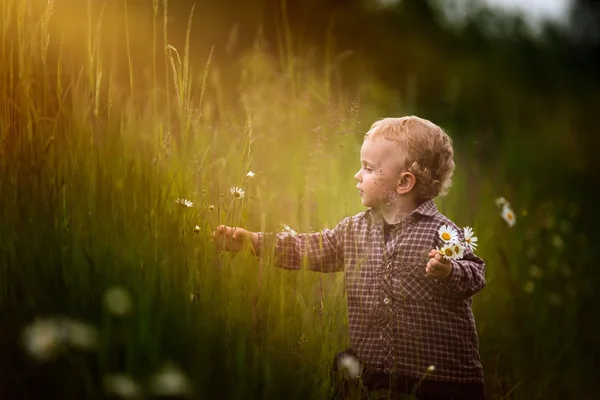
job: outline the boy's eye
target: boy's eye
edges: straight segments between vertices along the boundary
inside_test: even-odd
[[[368,172],[372,172],[374,170],[372,168],[368,167],[367,167],[362,168],[364,169]]]

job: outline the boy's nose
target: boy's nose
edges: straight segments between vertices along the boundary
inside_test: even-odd
[[[354,179],[360,182],[360,170],[354,175]]]

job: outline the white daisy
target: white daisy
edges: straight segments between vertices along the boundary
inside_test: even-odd
[[[455,256],[455,260],[461,259],[463,256],[466,248],[462,243],[456,242],[452,244]]]
[[[233,187],[230,189],[230,193],[236,198],[241,199],[244,197],[245,193],[243,189],[239,187]]]
[[[427,369],[427,372],[430,373],[431,373],[435,371],[435,365],[429,365]]]
[[[253,178],[255,175],[256,174],[252,171],[249,171],[246,175],[247,178]]]
[[[340,369],[346,373],[349,378],[357,378],[360,374],[361,367],[359,362],[357,358],[349,354],[345,354],[340,357],[339,363],[340,365]]]
[[[127,316],[132,310],[132,302],[130,297],[128,293],[125,289],[119,287],[115,287],[106,291],[104,295],[104,306],[107,311],[111,314],[115,316]]]
[[[157,373],[150,378],[149,387],[150,393],[157,396],[172,397],[185,397],[191,393],[192,388],[191,383],[181,370],[173,365],[166,365]]]
[[[212,212],[212,210],[213,212],[215,208],[214,205],[210,205],[208,208],[208,211]]]
[[[188,208],[193,207],[193,202],[189,200],[185,199],[177,199],[176,202],[178,204],[185,208]]]
[[[23,344],[27,352],[33,357],[40,361],[45,361],[52,358],[61,352],[63,346],[64,332],[57,320],[48,318],[37,319],[24,329],[22,336]]]
[[[494,200],[496,206],[501,207],[508,206],[510,205],[507,200],[503,197],[499,197]]]
[[[287,232],[293,234],[291,235],[296,235],[297,233],[296,231],[292,229],[289,225],[285,224],[284,225],[283,232]]]
[[[103,386],[106,393],[121,398],[140,398],[142,392],[140,387],[130,376],[122,374],[113,374],[115,373],[104,376],[103,381]]]
[[[438,252],[445,258],[449,260],[452,260],[457,259],[457,254],[455,251],[455,243],[445,243],[441,248],[437,248]]]
[[[474,236],[473,237],[474,233],[472,228],[468,226],[464,228],[464,242],[467,247],[468,248],[472,251],[476,250],[477,245],[476,241],[477,242],[478,238]]]
[[[458,241],[458,234],[456,230],[452,227],[449,225],[443,225],[439,228],[438,233],[440,237],[445,243],[449,243],[453,242]]]
[[[516,219],[515,215],[513,211],[509,205],[505,205],[502,210],[501,216],[507,223],[510,227],[514,226],[516,221]]]
[[[197,233],[201,232],[200,231],[200,228],[197,224],[194,228],[194,232]]]

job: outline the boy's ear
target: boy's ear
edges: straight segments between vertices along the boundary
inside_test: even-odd
[[[400,175],[397,186],[397,193],[400,194],[405,194],[411,191],[415,185],[416,183],[416,179],[415,175],[410,172],[405,172]]]

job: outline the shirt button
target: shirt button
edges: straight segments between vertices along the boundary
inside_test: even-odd
[[[384,304],[388,305],[390,303],[390,299],[386,297],[386,298],[383,299]]]

